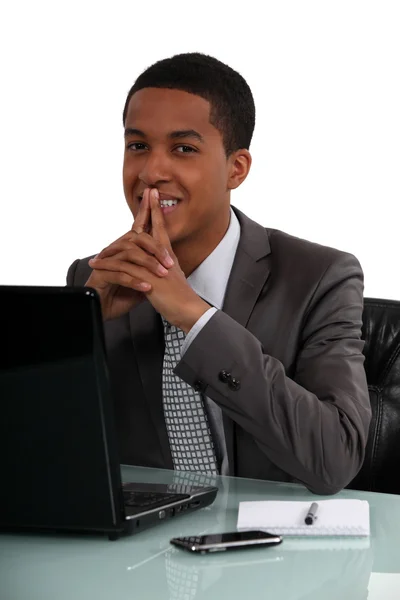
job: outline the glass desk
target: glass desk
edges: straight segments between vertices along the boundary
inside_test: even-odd
[[[345,490],[334,497],[367,499],[370,503],[371,521],[371,536],[369,540],[307,539],[284,538],[283,544],[274,548],[242,550],[210,555],[192,555],[169,545],[170,538],[181,535],[194,535],[235,530],[239,501],[274,499],[313,500],[318,498],[299,485],[222,477],[217,479],[220,490],[214,505],[191,514],[180,516],[137,534],[111,542],[106,537],[93,535],[18,534],[12,535],[0,534],[0,600],[129,600],[167,600],[227,599],[322,600],[339,599],[398,600],[400,596],[400,496]],[[124,481],[173,482],[173,471],[127,467],[121,467]]]

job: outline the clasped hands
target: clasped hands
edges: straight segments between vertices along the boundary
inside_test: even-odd
[[[190,286],[172,249],[159,200],[158,190],[145,188],[139,211],[131,230],[104,249],[93,259],[88,262],[93,271],[85,285],[96,289],[100,297],[103,319],[108,320],[120,316],[147,299],[153,306],[167,321],[188,333],[199,318],[209,309],[210,305],[198,296]]]

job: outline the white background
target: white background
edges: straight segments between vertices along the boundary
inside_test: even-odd
[[[76,258],[95,253],[128,230],[133,225],[122,191],[123,128],[121,116],[126,95],[138,75],[155,61],[183,52],[200,51],[214,56],[240,72],[251,86],[256,104],[256,129],[250,150],[254,160],[248,179],[232,195],[232,204],[263,225],[355,253],[365,272],[365,296],[400,299],[398,236],[400,200],[400,1],[319,0],[222,2],[204,0],[200,2],[68,1],[3,2],[0,14],[1,87],[0,92],[0,204],[0,284],[64,285],[67,267]]]
[[[252,218],[265,225],[354,253],[360,259],[365,275],[365,295],[400,299],[399,253],[400,207],[400,2],[396,0],[288,0],[235,2],[199,1],[92,1],[46,2],[38,0],[2,2],[0,14],[0,284],[64,285],[67,267],[76,258],[94,253],[131,228],[131,217],[124,200],[121,180],[123,145],[122,112],[127,92],[141,71],[156,61],[182,52],[198,51],[210,54],[238,70],[250,84],[256,103],[256,127],[251,149],[253,164],[247,181],[232,194],[232,203]],[[391,598],[398,598],[398,575],[372,573],[370,583],[370,597],[385,597],[381,587],[385,582]]]

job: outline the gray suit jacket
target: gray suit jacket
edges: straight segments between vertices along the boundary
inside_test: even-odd
[[[231,475],[285,481],[301,481],[314,493],[333,494],[349,483],[362,465],[371,415],[371,411],[363,362],[361,333],[363,302],[363,274],[357,259],[350,254],[299,239],[277,230],[265,229],[232,206],[240,222],[241,236],[227,288],[223,310],[216,313],[196,337],[175,370],[176,374],[189,384],[197,387],[221,407]],[[163,412],[161,379],[164,347],[162,320],[149,302],[144,302],[125,315],[104,324],[119,443],[121,463],[173,469]],[[87,258],[73,262],[68,271],[67,285],[84,286],[91,272]],[[225,370],[239,382],[239,386],[230,385],[229,379],[220,375]]]

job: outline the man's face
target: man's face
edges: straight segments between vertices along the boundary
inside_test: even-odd
[[[220,132],[209,123],[210,103],[201,97],[178,90],[151,88],[144,88],[133,95],[129,104],[125,126],[125,148],[123,172],[124,193],[129,207],[134,217],[137,215],[144,190],[148,187],[155,187],[162,194],[178,199],[178,204],[172,209],[163,209],[167,230],[172,244],[177,247],[189,241],[207,245],[217,235],[224,235],[229,211],[230,189],[239,185],[231,185],[232,160],[226,158]],[[172,132],[190,132],[172,137]],[[201,138],[197,139],[196,132]]]

